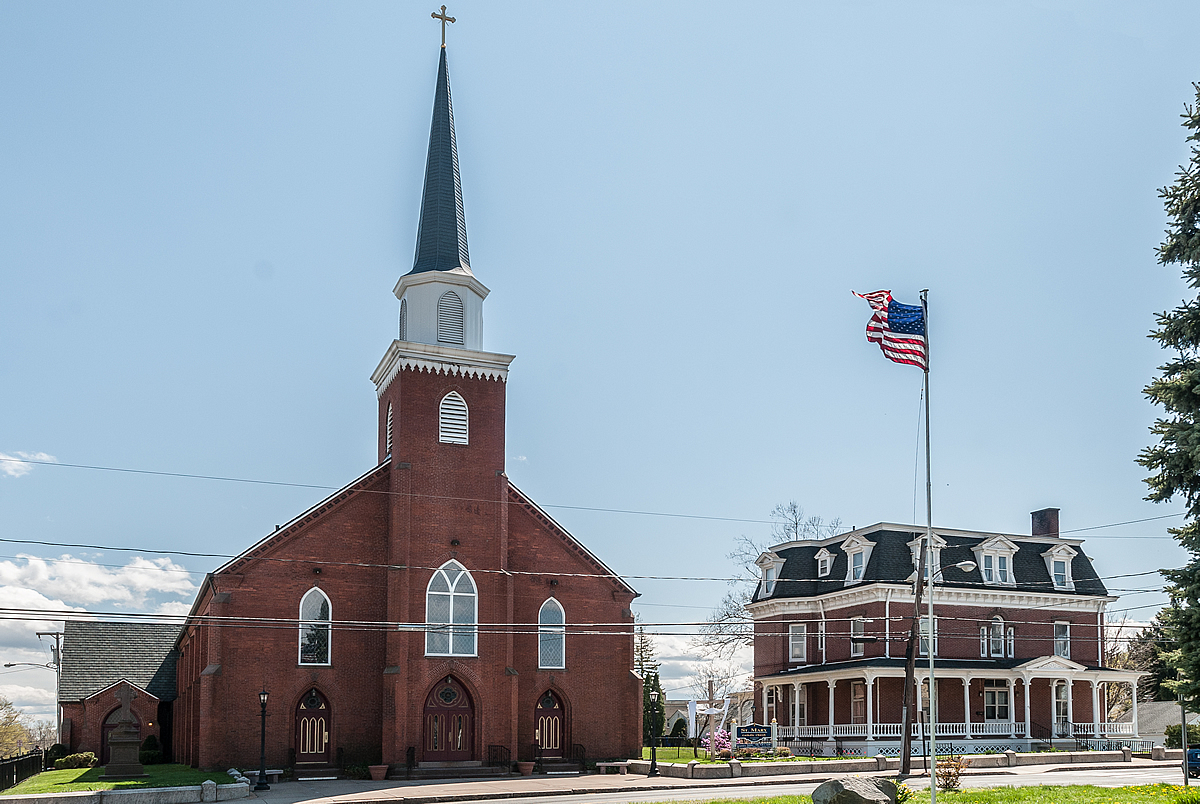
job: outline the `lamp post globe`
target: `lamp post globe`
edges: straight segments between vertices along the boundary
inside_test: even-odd
[[[269,790],[271,786],[267,783],[266,772],[265,749],[265,732],[266,710],[269,693],[264,688],[259,694],[261,714],[260,757],[260,765],[258,779],[256,784],[253,790],[260,791]]]

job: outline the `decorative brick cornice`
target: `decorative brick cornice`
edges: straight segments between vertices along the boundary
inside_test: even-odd
[[[506,382],[509,365],[516,356],[443,346],[395,340],[371,376],[371,381],[377,385],[377,395],[382,395],[401,371],[408,370],[501,381]]]

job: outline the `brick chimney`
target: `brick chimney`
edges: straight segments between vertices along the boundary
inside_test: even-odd
[[[1059,508],[1046,508],[1031,513],[1032,525],[1032,536],[1046,536],[1059,537]]]

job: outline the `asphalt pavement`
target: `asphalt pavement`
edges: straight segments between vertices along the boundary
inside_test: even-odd
[[[754,798],[772,795],[810,794],[822,782],[837,775],[812,774],[709,780],[610,774],[573,777],[519,776],[485,780],[367,781],[341,780],[298,782],[282,782],[251,796],[264,804],[345,804],[370,802],[378,804],[436,804],[442,802],[484,802],[502,799],[511,804],[575,804],[580,801],[607,804],[666,801],[701,801],[717,798]],[[1012,768],[984,769],[963,774],[963,787],[1089,784],[1111,787],[1167,782],[1181,785],[1183,781],[1179,763],[1138,760],[1128,763],[1023,766]],[[928,777],[910,777],[909,787],[928,789]],[[894,770],[860,775],[895,777]]]

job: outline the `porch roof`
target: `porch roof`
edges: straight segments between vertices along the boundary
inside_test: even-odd
[[[1097,680],[1132,681],[1145,673],[1090,666],[1070,662],[1071,666],[1044,670],[1029,666],[1039,661],[1026,659],[939,659],[935,658],[935,674],[959,677],[965,674],[982,677],[990,672],[1002,676],[1029,676],[1037,678],[1068,675],[1085,675]],[[754,680],[760,682],[819,680],[831,676],[842,678],[871,671],[872,676],[899,677],[904,675],[905,662],[903,658],[875,657],[853,661],[803,666],[764,676],[756,676]],[[916,668],[917,677],[928,676],[928,661],[919,659]]]

